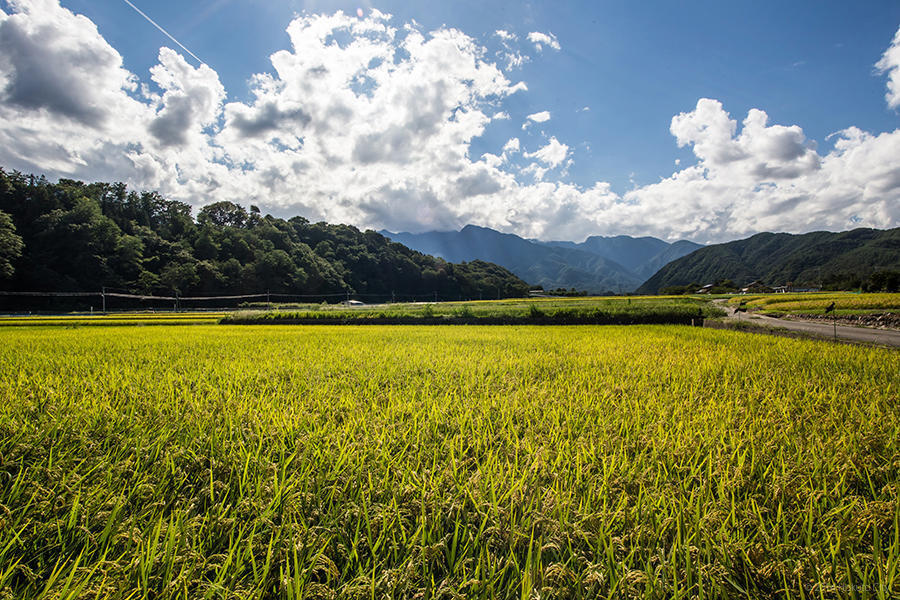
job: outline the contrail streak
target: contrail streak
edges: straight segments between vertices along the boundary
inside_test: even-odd
[[[129,0],[122,0],[127,4],[145,19],[176,44],[196,60],[202,65],[207,64],[176,39],[162,27],[154,21],[146,14],[143,12]]]

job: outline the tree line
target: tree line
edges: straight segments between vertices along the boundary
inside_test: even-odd
[[[270,293],[321,295],[340,293],[389,297],[393,294],[434,295],[442,299],[514,297],[528,295],[528,285],[507,270],[492,263],[474,261],[455,264],[410,249],[371,230],[361,231],[354,226],[312,222],[300,216],[285,220],[223,200],[203,206],[193,218],[190,204],[165,198],[155,191],[130,191],[124,183],[87,183],[66,179],[51,184],[46,178],[0,169],[0,285],[6,291],[94,291],[104,286],[141,294],[216,295]]]

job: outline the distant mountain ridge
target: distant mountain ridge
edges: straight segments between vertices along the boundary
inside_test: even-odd
[[[643,281],[650,277],[665,264],[703,247],[703,245],[685,240],[669,243],[657,238],[646,236],[637,238],[623,235],[609,237],[599,236],[590,236],[583,243],[565,242],[546,242],[546,244],[584,250],[604,257],[617,263],[636,275]]]
[[[637,289],[639,293],[658,293],[668,287],[695,284],[707,284],[730,278],[736,285],[741,286],[757,281],[770,286],[791,284],[804,287],[859,287],[853,282],[862,281],[879,270],[900,270],[900,228],[881,230],[861,228],[840,233],[818,232],[797,235],[784,233],[761,233],[742,240],[707,246],[667,264]]]
[[[501,265],[532,285],[540,285],[547,289],[574,288],[595,293],[608,292],[622,293],[634,290],[663,264],[703,246],[691,242],[683,241],[672,244],[652,237],[634,238],[627,236],[604,237],[593,236],[580,243],[561,241],[544,242],[525,239],[513,234],[506,234],[484,227],[468,225],[459,231],[432,231],[418,234],[383,231],[379,233],[418,251],[438,256],[452,262],[483,260]]]

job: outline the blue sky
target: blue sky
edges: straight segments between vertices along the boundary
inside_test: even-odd
[[[151,134],[111,135],[109,125],[73,124],[72,136],[97,135],[92,149],[117,147],[129,160],[92,159],[88,148],[57,154],[10,129],[0,139],[12,145],[0,164],[55,176],[124,180],[138,187],[157,185],[166,194],[198,205],[218,199],[251,200],[284,217],[294,214],[393,229],[455,228],[470,222],[534,237],[578,239],[586,235],[625,233],[716,242],[767,230],[846,229],[854,225],[897,226],[900,165],[896,163],[898,112],[885,97],[893,63],[875,66],[889,50],[900,23],[900,2],[779,2],[380,2],[225,0],[133,2],[208,65],[203,68],[121,0],[22,0],[0,3],[8,18],[0,28],[0,45],[14,43],[47,12],[60,11],[50,27],[65,41],[119,54],[120,68],[107,61],[110,102],[138,102],[132,121],[146,119]],[[507,86],[500,92],[496,81],[445,101],[423,130],[431,142],[418,140],[408,114],[373,129],[365,109],[348,104],[340,135],[357,126],[359,130],[344,141],[359,149],[362,140],[398,150],[394,157],[353,155],[330,164],[324,137],[321,152],[312,156],[314,142],[326,129],[309,130],[324,118],[308,106],[327,107],[327,98],[303,97],[301,71],[276,71],[270,58],[276,51],[295,54],[294,66],[319,52],[340,61],[327,40],[314,47],[296,45],[336,12],[401,31],[378,39],[383,48],[403,48],[409,26],[431,41],[436,31],[456,30],[452,43],[463,52],[455,69],[471,58],[496,68]],[[256,156],[230,126],[289,105],[305,117],[292,140],[260,137]],[[11,87],[0,101],[0,109],[32,119],[53,110],[52,102],[28,99]],[[414,79],[384,102],[414,102],[415,94],[469,83],[468,75],[454,71],[455,79],[417,88]],[[344,24],[335,51],[350,52],[349,40],[382,35]],[[299,85],[290,97],[268,88],[264,99],[253,76],[275,74],[275,87]],[[329,187],[318,179],[345,164],[353,185]],[[877,162],[868,184],[853,176],[855,161]],[[196,127],[194,134],[163,139],[158,133],[174,126]],[[754,109],[766,113],[752,136],[743,122]],[[24,79],[24,60],[6,67],[9,82]],[[486,117],[463,128],[456,113]],[[93,35],[74,15],[82,15],[97,27]],[[427,73],[433,53],[416,57]],[[120,73],[127,73],[138,88],[127,90]],[[368,85],[384,89],[388,80],[375,77]],[[538,122],[527,117],[547,111],[550,119]],[[188,104],[194,112],[176,115],[175,108]],[[309,197],[297,199],[297,190],[309,185]],[[161,47],[172,48],[174,55],[162,60]],[[285,30],[293,21],[299,25],[292,38]],[[269,194],[255,194],[254,187],[267,186]],[[73,99],[97,107],[101,100]],[[449,146],[455,158],[440,157]]]

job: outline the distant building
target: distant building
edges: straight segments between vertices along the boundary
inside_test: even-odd
[[[343,303],[344,305],[349,306],[362,306],[365,304],[364,303],[358,300],[352,299],[344,302]]]
[[[743,294],[752,293],[770,293],[774,290],[758,281],[754,281],[744,287],[739,291]]]
[[[709,293],[714,286],[714,284],[708,284],[703,286],[694,293],[700,294]]]

